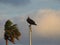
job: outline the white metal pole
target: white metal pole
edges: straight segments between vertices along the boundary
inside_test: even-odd
[[[29,26],[30,30],[29,32],[30,34],[30,45],[32,45],[32,34],[31,25]]]

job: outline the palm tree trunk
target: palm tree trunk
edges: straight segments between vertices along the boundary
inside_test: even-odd
[[[8,40],[6,38],[6,45],[8,45]]]

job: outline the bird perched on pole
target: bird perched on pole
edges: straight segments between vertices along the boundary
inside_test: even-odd
[[[31,19],[30,19],[29,15],[26,21],[30,24],[29,27],[30,31],[29,32],[30,41],[30,45],[32,45],[32,31],[31,26],[34,25],[38,25],[35,23],[36,22]]]
[[[30,18],[29,16],[27,19],[27,22],[31,25],[38,25],[35,23],[36,22],[31,19]]]

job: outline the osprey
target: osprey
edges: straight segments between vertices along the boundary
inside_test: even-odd
[[[29,16],[27,19],[27,22],[31,25],[37,25],[32,19],[31,20]]]

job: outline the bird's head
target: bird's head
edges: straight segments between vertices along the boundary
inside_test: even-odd
[[[28,20],[30,18],[28,15]]]

